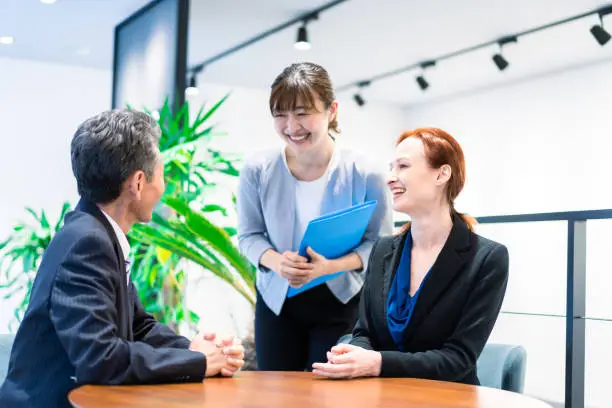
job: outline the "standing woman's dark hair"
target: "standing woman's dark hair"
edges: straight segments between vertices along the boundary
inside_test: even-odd
[[[314,63],[304,62],[287,66],[274,80],[271,87],[269,106],[276,132],[284,143],[282,149],[274,148],[248,159],[241,171],[239,191],[237,196],[238,218],[238,239],[241,252],[258,268],[256,280],[257,297],[255,315],[255,343],[258,369],[301,371],[311,369],[312,363],[325,357],[327,351],[341,336],[350,332],[355,324],[361,289],[370,252],[379,235],[392,232],[390,201],[383,174],[375,170],[361,154],[336,146],[331,133],[338,133],[338,106],[330,77],[324,68]],[[351,252],[336,259],[327,259],[317,253],[309,252],[307,257],[297,253],[307,225],[312,219],[371,200],[377,201],[377,206],[360,245]]]
[[[322,66],[309,62],[303,62],[299,63],[295,63],[285,68],[276,78],[272,84],[269,101],[270,111],[273,113],[279,111],[294,111],[298,100],[305,102],[306,108],[315,109],[316,105],[315,98],[318,98],[322,102],[325,109],[329,110],[335,100],[335,95],[330,77],[328,73]],[[339,134],[337,114],[328,124],[329,130]]]

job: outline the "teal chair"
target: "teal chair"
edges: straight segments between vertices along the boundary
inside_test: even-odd
[[[4,382],[8,369],[9,359],[15,335],[11,334],[0,334],[0,385]]]
[[[524,388],[524,381],[526,366],[526,350],[521,346],[516,345],[494,344],[487,344],[484,348],[477,362],[477,374],[482,386],[520,393],[522,393]]]
[[[526,362],[526,351],[522,346],[499,344],[486,344],[477,362],[477,375],[482,386],[520,393],[523,393]],[[342,336],[337,343],[349,343],[351,339],[351,334]]]

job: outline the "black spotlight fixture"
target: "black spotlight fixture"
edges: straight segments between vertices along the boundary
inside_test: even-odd
[[[194,72],[191,76],[189,80],[188,86],[185,91],[185,95],[189,97],[190,96],[195,96],[199,94],[199,90],[197,84],[196,73]]]
[[[308,35],[306,25],[304,24],[298,28],[298,32],[296,41],[294,45],[296,49],[301,51],[305,50],[309,50],[311,47],[311,45],[308,40]]]
[[[356,93],[353,97],[358,106],[362,107],[365,103],[365,101],[363,98],[360,94],[361,93]]]
[[[493,61],[499,70],[502,71],[506,69],[509,65],[509,63],[506,59],[502,54],[502,50],[503,46],[509,43],[516,43],[519,39],[515,36],[508,36],[510,37],[505,37],[499,40],[498,43],[500,49],[499,53],[494,54],[492,58]]]
[[[428,82],[425,78],[423,74],[419,75],[415,78],[415,79],[419,87],[422,91],[424,91],[429,87],[429,83]],[[431,60],[430,61],[426,61],[420,64],[420,66],[423,71],[428,68],[435,66],[436,62],[437,61]]]
[[[502,71],[508,67],[509,66],[509,62],[505,59],[501,53],[496,53],[492,58],[492,59],[499,70]]]
[[[425,91],[429,86],[429,84],[425,78],[421,75],[420,75],[416,77],[416,81],[422,91]]]
[[[612,6],[603,9],[598,12],[598,14],[600,21],[600,25],[595,25],[591,27],[590,31],[593,36],[600,45],[602,46],[609,42],[612,37],[610,33],[605,30],[603,22],[603,17],[609,14],[612,14]]]
[[[310,21],[318,19],[318,13],[315,13],[308,16],[302,20],[302,25],[298,29],[296,41],[294,44],[294,48],[301,51],[309,50],[311,47],[311,45],[308,38],[307,25]]]
[[[605,45],[612,37],[603,27],[599,25],[595,25],[591,27],[590,31],[593,36],[596,40],[601,46]]]
[[[366,102],[362,95],[361,96],[361,91],[358,91],[353,97],[358,106],[362,107]],[[367,80],[366,81],[362,81],[356,84],[357,86],[360,90],[367,87],[371,84],[371,81]]]

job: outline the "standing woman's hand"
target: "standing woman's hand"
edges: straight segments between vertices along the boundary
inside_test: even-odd
[[[288,280],[290,285],[295,288],[299,288],[300,287],[312,279],[311,275],[315,266],[304,257],[300,256],[297,252],[285,251],[280,257],[276,269],[275,269],[280,276]]]
[[[308,247],[307,252],[311,259],[310,263],[313,267],[311,274],[310,279],[314,279],[324,275],[328,275],[334,272],[333,267],[333,261],[328,259],[322,255],[316,252],[310,247]]]

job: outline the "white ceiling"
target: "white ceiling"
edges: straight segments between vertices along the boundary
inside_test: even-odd
[[[113,30],[115,25],[144,5],[148,3],[148,0],[59,0],[53,5],[44,4],[37,0],[0,0],[0,35],[10,35],[15,37],[15,43],[10,46],[0,46],[0,57],[24,58],[109,69],[112,65]],[[80,55],[86,48],[90,51],[88,55]]]
[[[319,20],[309,23],[309,35],[313,48],[302,53],[293,49],[297,26],[288,28],[213,64],[202,73],[200,80],[237,86],[267,88],[277,73],[286,65],[297,60],[309,60],[320,63],[328,69],[336,86],[341,86],[459,49],[593,9],[606,4],[600,0],[376,0],[349,0],[321,14]],[[490,59],[497,47],[441,62],[425,74],[431,86],[424,94],[413,81],[417,71],[373,83],[363,94],[366,99],[393,102],[407,105],[527,78],[591,62],[612,59],[612,41],[603,47],[598,46],[588,29],[599,20],[594,16],[519,39],[519,43],[504,47],[504,54],[511,64],[505,72],[499,72]],[[45,5],[36,0],[0,0],[0,35],[14,35],[17,41],[11,46],[0,46],[0,56],[30,58],[109,69],[112,61],[112,36],[114,25],[145,4],[147,0],[59,0],[53,5]],[[328,0],[192,0],[189,47],[189,65],[193,65],[281,23],[328,2]],[[84,47],[91,49],[90,55],[79,55],[78,50]],[[608,16],[608,30],[612,31],[612,16]]]

